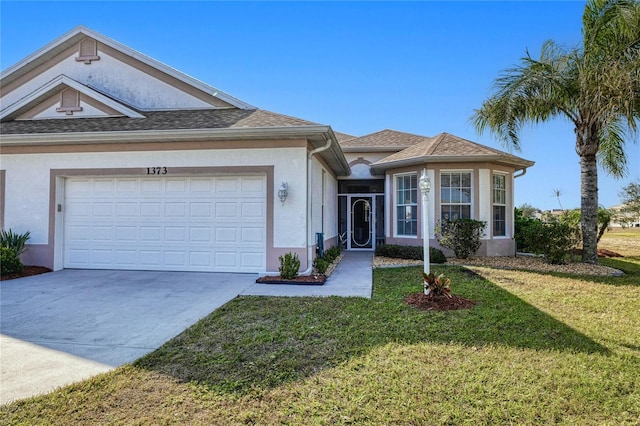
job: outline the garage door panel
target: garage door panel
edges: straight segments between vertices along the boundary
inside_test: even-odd
[[[64,263],[67,268],[178,270],[235,272],[257,272],[265,270],[266,229],[265,177],[239,177],[225,176],[221,177],[176,178],[124,178],[68,179],[65,189],[65,212]]]

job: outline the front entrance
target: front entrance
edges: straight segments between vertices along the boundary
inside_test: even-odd
[[[350,236],[348,242],[348,249],[374,249],[375,231],[373,225],[375,221],[373,205],[374,201],[373,197],[353,196],[349,196],[350,202]]]
[[[338,228],[342,247],[348,250],[357,250],[368,251],[375,250],[376,246],[384,243],[384,179],[372,179],[368,180],[339,180],[338,209]]]

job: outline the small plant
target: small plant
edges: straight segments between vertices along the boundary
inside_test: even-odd
[[[295,278],[298,274],[300,266],[300,261],[297,254],[289,252],[283,256],[279,256],[280,265],[279,270],[280,276],[284,279],[291,279]]]
[[[323,258],[317,257],[318,258],[314,259],[313,265],[315,269],[318,274],[325,274],[331,262]]]
[[[325,260],[330,264],[341,255],[341,248],[338,246],[334,246],[330,248],[326,250],[325,250],[323,258]]]
[[[28,231],[23,234],[14,233],[11,229],[0,231],[0,246],[15,250],[18,256],[23,253],[26,249],[26,243],[30,237],[30,232]]]
[[[3,246],[0,249],[0,275],[4,276],[22,271],[23,265],[20,260],[19,255],[14,249]]]
[[[466,259],[477,252],[481,244],[480,238],[486,225],[486,222],[469,219],[457,219],[455,220],[439,222],[436,228],[436,236],[441,246],[453,250],[456,258],[462,259]]]
[[[450,288],[451,281],[442,274],[436,276],[432,273],[428,274],[428,275],[422,272],[424,285],[424,293],[435,296],[444,296],[450,298],[452,297],[451,293]]]

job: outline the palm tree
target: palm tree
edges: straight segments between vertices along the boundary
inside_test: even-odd
[[[507,70],[495,80],[495,92],[475,113],[472,119],[480,134],[487,128],[507,146],[520,150],[519,131],[524,124],[541,122],[563,116],[573,123],[576,137],[575,148],[580,158],[581,178],[581,225],[583,240],[583,262],[597,263],[598,163],[609,173],[619,178],[626,174],[625,139],[633,139],[637,131],[640,118],[640,2],[636,0],[588,0],[583,14],[582,45],[568,50],[549,40],[543,44],[539,60],[532,58],[528,51],[518,66]]]

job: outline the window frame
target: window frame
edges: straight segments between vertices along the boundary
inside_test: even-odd
[[[474,190],[475,186],[474,171],[473,169],[450,169],[446,170],[441,170],[438,177],[439,193],[440,198],[439,201],[439,221],[448,220],[455,220],[453,219],[444,219],[443,214],[445,207],[452,206],[468,206],[469,210],[469,215],[468,219],[474,219],[475,215],[474,214],[475,201]],[[443,187],[442,180],[444,175],[456,175],[469,174],[469,187],[465,187],[461,185],[455,188],[460,190],[468,188],[469,190],[469,202],[444,202],[443,189],[447,188],[451,191],[452,186]]]
[[[507,179],[508,174],[494,171],[491,178],[491,186],[492,208],[491,212],[492,216],[491,222],[492,230],[492,236],[495,238],[508,238],[507,225],[507,206],[508,202]],[[503,210],[503,220],[502,218],[504,234],[496,234],[496,229],[498,228],[496,225],[497,220],[495,214],[495,208],[500,206]],[[503,181],[503,188],[496,188],[496,177],[501,177]],[[496,191],[501,191],[503,195],[503,202],[496,201]]]
[[[418,172],[406,172],[406,173],[393,174],[393,207],[394,211],[393,218],[393,229],[394,237],[399,238],[407,238],[418,239],[418,198],[419,194],[418,181]],[[399,218],[398,211],[398,207],[404,207],[406,211],[406,206],[415,207],[415,217],[411,217],[410,221],[415,223],[415,234],[400,234],[398,227]],[[415,191],[415,203],[399,203],[399,185],[398,183],[400,178],[405,179],[404,178],[409,177],[410,187],[401,189],[404,191]],[[411,177],[415,178],[415,187],[411,187]]]

